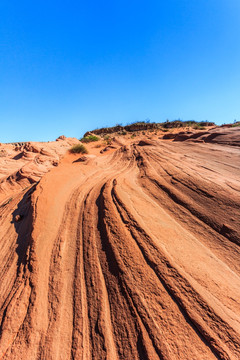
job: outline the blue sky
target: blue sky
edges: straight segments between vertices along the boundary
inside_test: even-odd
[[[214,121],[218,124],[233,122],[234,118],[240,121],[240,0],[200,0],[96,1],[60,1],[0,0],[0,142],[53,140],[60,135],[80,137],[85,131],[100,127],[149,119],[156,122],[181,118],[185,120],[189,119]]]

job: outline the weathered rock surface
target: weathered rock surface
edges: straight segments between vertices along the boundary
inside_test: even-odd
[[[1,183],[5,184],[7,197],[0,205],[0,360],[72,359],[147,360],[163,359],[168,360],[240,360],[240,149],[236,146],[228,146],[212,143],[176,142],[161,140],[145,146],[130,143],[99,156],[95,156],[94,161],[74,162],[76,155],[68,154],[61,159],[57,167],[52,167],[52,158],[38,153],[32,161],[24,158],[3,160],[1,171],[12,178]],[[63,144],[62,151],[67,151],[62,139],[46,148],[50,153],[56,151],[56,157],[60,158],[62,153],[58,149],[59,144]],[[22,186],[22,176],[25,180],[32,178],[34,182],[27,180],[28,188]],[[14,163],[20,161],[20,168],[13,173]]]
[[[180,132],[170,133],[163,135],[162,139],[174,139],[174,141],[190,141],[210,143],[216,143],[225,145],[236,146],[240,146],[240,127],[231,128],[227,127],[219,127],[206,131],[184,132]]]
[[[0,153],[0,204],[8,196],[10,196],[21,189],[25,188],[31,184],[40,180],[42,176],[54,166],[58,165],[59,161],[69,148],[74,144],[80,142],[74,138],[66,138],[61,140],[61,142],[56,142],[38,143],[32,142],[13,144],[3,144]]]

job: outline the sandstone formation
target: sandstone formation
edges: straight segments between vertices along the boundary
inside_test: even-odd
[[[211,134],[205,134],[204,142],[137,139],[116,139],[117,148],[100,154],[101,149],[87,148],[96,156],[85,155],[79,163],[79,155],[65,153],[71,141],[67,139],[47,144],[31,144],[16,152],[10,144],[5,150],[13,157],[1,158],[0,213],[0,360],[72,359],[117,360],[149,359],[182,360],[240,360],[240,147],[225,145],[239,141],[227,135],[212,136],[211,141],[205,141]],[[58,161],[58,166],[53,167],[53,161]],[[216,138],[221,144],[212,143]]]
[[[40,180],[43,175],[50,170],[53,166],[57,166],[62,157],[73,144],[80,143],[76,138],[64,138],[60,143],[56,142],[38,143],[32,142],[12,144],[2,144],[4,148],[0,150],[0,202],[7,197],[9,197],[13,194],[22,190],[34,183]]]
[[[199,142],[212,143],[216,143],[226,145],[236,146],[240,146],[240,127],[235,127],[229,128],[224,126],[224,127],[215,128],[205,131],[183,131],[165,134],[162,138],[165,139],[174,139],[174,141],[186,141],[186,140],[190,141]]]

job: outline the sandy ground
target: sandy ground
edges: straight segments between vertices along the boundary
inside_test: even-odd
[[[157,359],[181,360],[240,359],[240,233],[240,147],[212,143],[178,142],[159,139],[157,135],[151,134],[144,137],[145,142],[139,144],[140,136],[133,138],[121,137],[114,142],[115,147],[102,154],[95,144],[88,145],[90,155],[82,162],[75,161],[81,156],[65,153],[70,143],[64,140],[52,143],[48,150],[55,153],[58,162],[49,164],[49,154],[40,162],[44,169],[41,173],[37,165],[37,178],[32,178],[31,169],[25,178],[18,178],[16,174],[24,166],[32,166],[31,151],[25,151],[25,159],[22,155],[16,160],[5,158],[5,165],[0,184],[0,317],[1,324],[0,359],[49,359],[53,360],[80,359],[106,359],[110,360]]]

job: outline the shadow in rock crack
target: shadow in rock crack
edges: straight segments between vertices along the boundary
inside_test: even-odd
[[[18,235],[16,244],[17,244],[16,252],[18,256],[17,267],[18,265],[18,273],[21,266],[22,265],[25,267],[27,264],[28,255],[27,254],[31,241],[31,235],[33,227],[33,214],[31,202],[31,194],[35,191],[37,183],[35,183],[24,195],[20,202],[19,202],[17,207],[12,214],[12,223],[14,224],[15,230]]]

